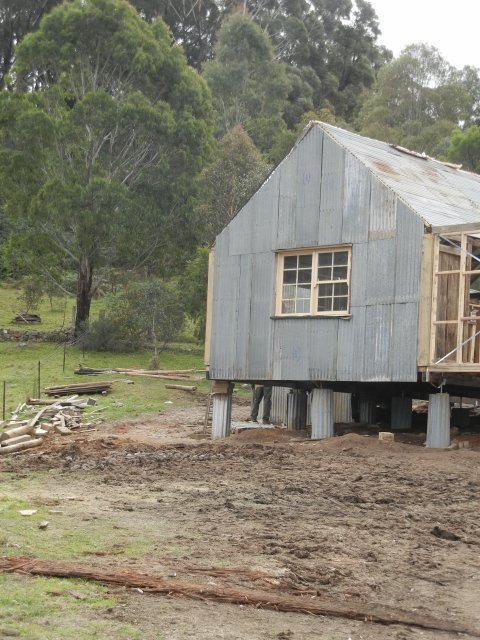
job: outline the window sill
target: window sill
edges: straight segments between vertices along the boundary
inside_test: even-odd
[[[352,317],[351,314],[330,314],[301,314],[303,315],[295,314],[290,315],[286,314],[278,315],[273,315],[269,318],[273,320],[292,319],[341,319],[348,320]]]

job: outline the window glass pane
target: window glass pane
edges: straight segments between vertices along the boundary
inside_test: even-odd
[[[321,297],[331,297],[333,294],[333,285],[331,284],[320,284],[318,287],[318,296]]]
[[[308,299],[310,299],[310,287],[304,286],[300,287],[300,285],[297,289],[297,298]]]
[[[312,256],[313,255],[310,254],[306,255],[300,255],[299,258],[299,268],[310,268],[312,264]]]
[[[318,256],[318,265],[321,266],[328,266],[332,265],[332,255],[331,251],[326,253],[319,253]]]
[[[338,251],[334,253],[334,265],[348,265],[348,252],[346,251]]]
[[[297,300],[296,305],[296,312],[299,313],[309,313],[310,311],[310,300],[302,299],[304,300]]]
[[[294,300],[286,300],[282,302],[282,313],[286,314],[295,312],[295,304]]]
[[[311,282],[311,273],[312,275],[311,269],[302,269],[298,271],[298,280],[299,284],[303,284],[306,283],[310,284]]]
[[[293,284],[294,285],[287,284],[289,285],[284,285],[282,291],[282,299],[291,299],[295,298],[296,288],[297,287]]]
[[[337,296],[348,296],[348,287],[347,283],[336,283],[334,286],[334,295]]]
[[[346,311],[348,307],[348,298],[346,297],[337,297],[333,298],[333,310],[336,311]]]
[[[297,256],[285,256],[284,259],[284,269],[296,269],[297,267]]]
[[[296,281],[296,276],[297,272],[293,270],[291,271],[284,271],[283,276],[283,282],[284,284],[288,284],[295,283]]]
[[[318,269],[318,281],[332,280],[331,276],[332,268],[330,267],[322,267]]]
[[[343,280],[347,279],[347,268],[346,266],[344,267],[334,267],[333,270],[333,278],[331,279],[336,280],[343,279]]]
[[[319,298],[318,300],[317,307],[317,311],[320,312],[326,312],[331,311],[332,299],[333,298]]]

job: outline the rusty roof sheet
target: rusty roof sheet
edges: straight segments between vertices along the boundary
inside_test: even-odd
[[[326,134],[366,165],[378,179],[391,189],[430,226],[451,226],[480,222],[480,175],[460,170],[436,160],[420,154],[412,154],[386,143],[365,137],[325,123],[311,122],[304,133],[314,126],[320,126]]]

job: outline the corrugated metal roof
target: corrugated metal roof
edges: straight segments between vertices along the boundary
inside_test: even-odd
[[[322,127],[325,133],[368,167],[378,179],[391,189],[416,213],[430,226],[451,226],[480,222],[480,176],[448,166],[436,160],[418,155],[412,155],[381,141],[370,139],[325,123],[311,122],[305,131],[304,136],[314,126]]]

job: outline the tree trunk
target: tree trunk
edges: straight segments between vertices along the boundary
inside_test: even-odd
[[[76,314],[74,334],[76,338],[82,330],[88,324],[92,293],[92,281],[93,271],[88,256],[82,256],[79,263],[77,279],[77,290],[76,301],[77,307]]]

